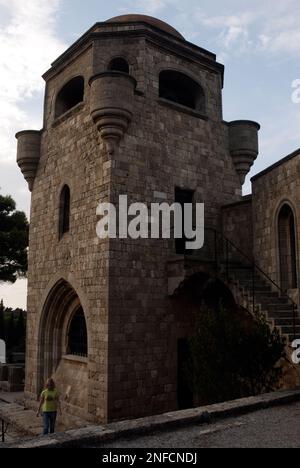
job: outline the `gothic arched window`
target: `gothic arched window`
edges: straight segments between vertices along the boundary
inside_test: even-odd
[[[64,86],[60,91],[57,96],[56,100],[55,113],[55,118],[59,117],[80,103],[84,101],[84,79],[81,75],[72,79],[66,84]]]
[[[85,357],[87,357],[88,353],[88,345],[87,330],[85,318],[84,313],[81,306],[74,315],[72,319],[69,327],[68,336],[68,340],[67,353],[70,355]]]
[[[69,232],[70,228],[70,218],[71,198],[70,189],[66,184],[61,191],[60,199],[60,203],[59,224],[59,235],[60,239],[62,238],[65,233]]]
[[[196,81],[180,72],[172,70],[168,70],[160,72],[159,83],[159,97],[200,112],[205,113],[205,97],[203,89]]]

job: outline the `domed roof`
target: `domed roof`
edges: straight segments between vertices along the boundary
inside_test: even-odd
[[[185,38],[174,28],[165,22],[156,18],[149,16],[145,15],[133,14],[129,14],[127,15],[123,15],[112,18],[106,21],[108,23],[115,23],[113,22],[120,23],[141,22],[145,22],[170,34],[178,38],[183,39]]]

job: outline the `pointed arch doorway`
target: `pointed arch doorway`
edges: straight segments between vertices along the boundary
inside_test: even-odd
[[[279,211],[278,220],[278,237],[279,259],[279,264],[281,288],[285,291],[297,288],[297,266],[296,233],[295,217],[292,209],[289,204],[285,203]]]
[[[66,403],[71,407],[82,408],[83,414],[87,412],[88,400],[88,336],[86,319],[83,307],[76,292],[70,284],[64,280],[59,280],[49,293],[43,308],[39,331],[38,384],[39,392],[43,387],[44,383],[48,378],[53,377],[56,381],[58,388]]]

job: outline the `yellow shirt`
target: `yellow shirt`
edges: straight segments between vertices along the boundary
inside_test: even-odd
[[[44,398],[44,402],[42,407],[42,411],[45,413],[53,412],[57,412],[58,404],[59,393],[56,389],[52,390],[45,389],[42,393],[42,397]]]

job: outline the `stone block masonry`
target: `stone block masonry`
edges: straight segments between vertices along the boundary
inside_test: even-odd
[[[128,195],[128,203],[138,202],[149,203],[162,199],[169,204],[175,202],[175,189],[192,191],[194,202],[205,203],[206,225],[219,229],[222,225],[222,205],[240,202],[243,179],[257,155],[257,123],[239,122],[230,126],[222,120],[222,91],[224,67],[216,62],[215,55],[186,41],[166,25],[150,18],[136,16],[120,20],[97,24],[57,60],[45,75],[46,89],[43,130],[38,134],[19,134],[21,151],[26,145],[26,138],[40,137],[39,152],[30,155],[29,170],[20,152],[19,161],[32,190],[28,286],[28,325],[26,369],[26,404],[34,408],[45,379],[53,375],[61,392],[64,410],[68,414],[98,423],[105,423],[126,418],[134,418],[178,410],[178,388],[181,384],[178,366],[178,342],[190,336],[193,323],[192,314],[175,306],[168,294],[168,260],[176,254],[175,243],[163,240],[98,239],[96,235],[96,209],[100,201],[116,203],[120,194]],[[76,325],[82,318],[82,311],[86,324],[86,343],[76,343]],[[129,73],[111,67],[126,60]],[[247,135],[247,157],[243,157],[242,139],[245,131]],[[73,349],[86,349],[79,357]]]

